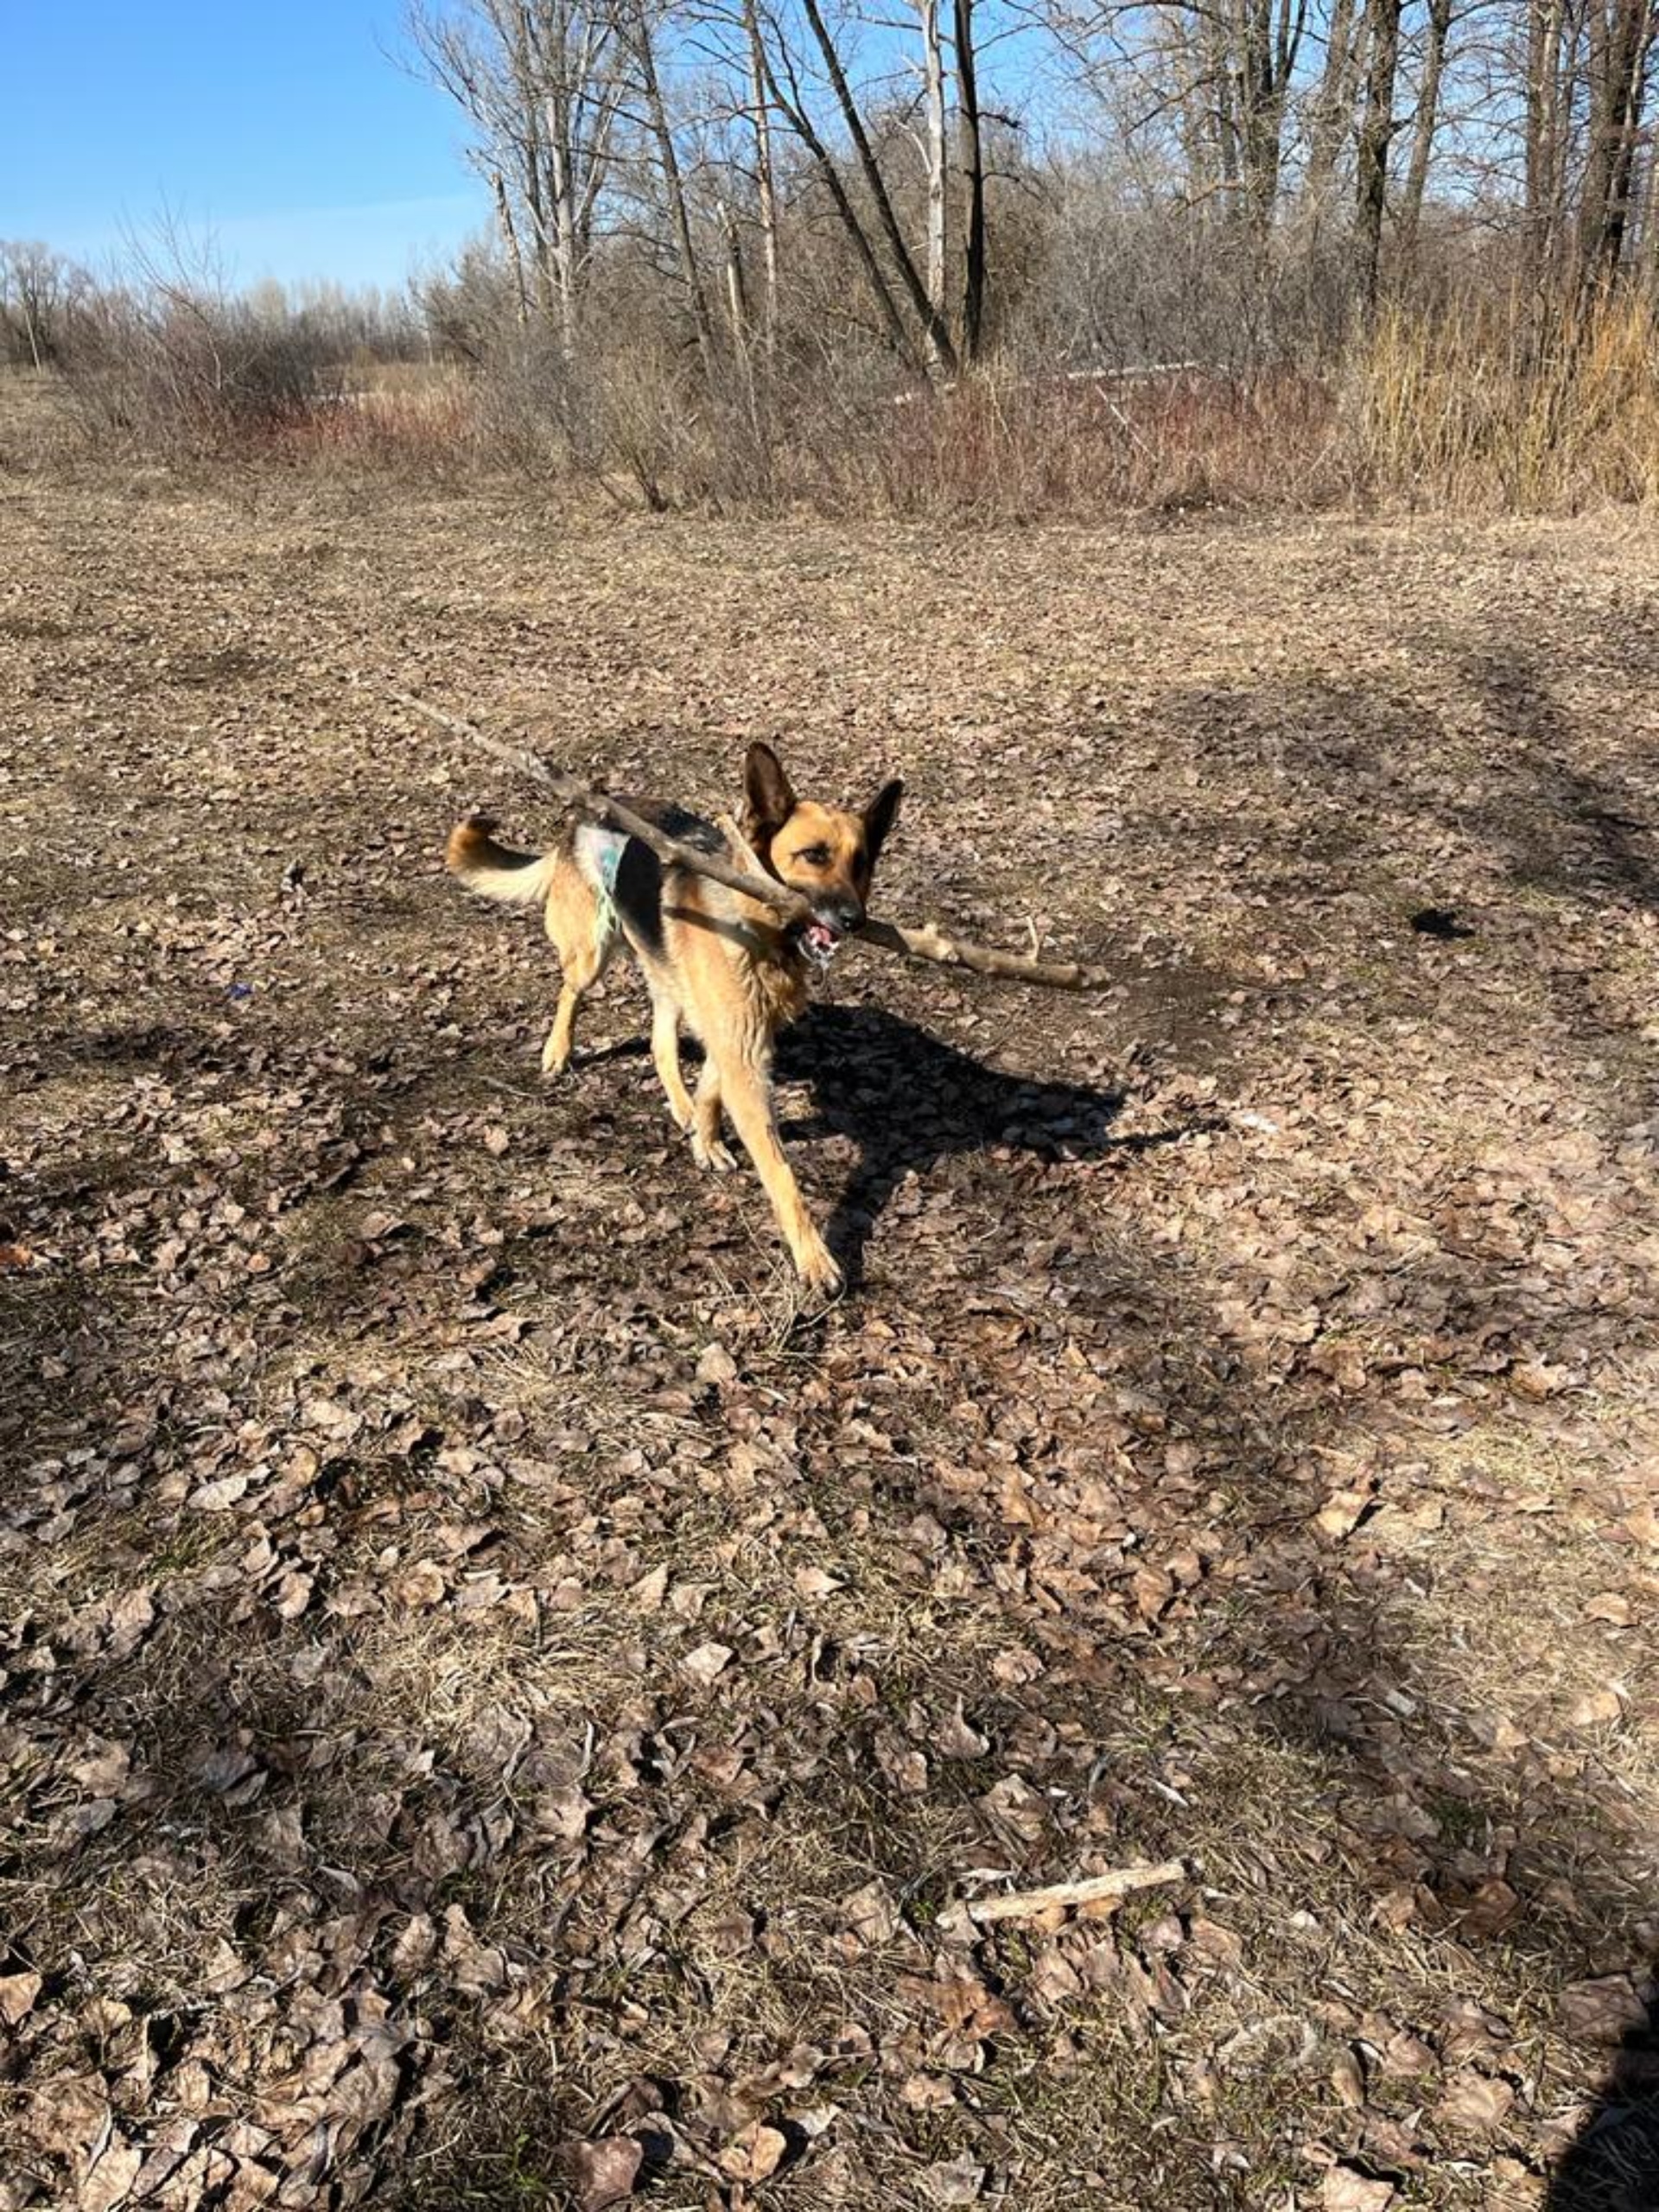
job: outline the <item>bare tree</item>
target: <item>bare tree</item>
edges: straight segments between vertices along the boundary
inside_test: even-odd
[[[854,149],[861,179],[874,210],[879,229],[903,296],[921,332],[928,353],[946,373],[955,373],[957,353],[942,311],[934,305],[899,223],[887,183],[873,147],[866,124],[819,0],[799,0],[800,8],[817,46],[844,127]]]
[[[1260,243],[1279,213],[1291,99],[1303,67],[1310,0],[1045,0],[1049,21],[1068,55],[1103,92],[1109,109],[1122,112],[1127,87],[1135,115],[1126,126],[1135,136],[1167,136],[1173,120],[1185,197],[1195,204],[1220,194],[1232,219]]]
[[[1306,14],[1306,0],[1230,0],[1240,162],[1245,207],[1251,231],[1264,235],[1275,213],[1281,178],[1287,105],[1300,60]]]
[[[626,24],[626,41],[638,77],[669,224],[705,375],[712,384],[715,375],[714,327],[695,246],[683,177],[655,56],[652,29],[642,0],[634,0]]]
[[[798,0],[799,42],[776,10],[760,16],[759,58],[767,105],[796,137],[822,181],[893,349],[910,366],[954,375],[958,356],[944,312],[931,296],[926,276],[904,232],[861,99],[820,0]],[[836,137],[849,149],[848,174],[844,174],[833,142]],[[820,119],[814,92],[820,89],[830,118]]]
[[[499,226],[512,278],[517,321],[521,328],[528,326],[529,305],[523,259],[511,203],[501,172],[499,168],[489,171],[489,180]]]
[[[0,240],[0,344],[7,359],[41,370],[54,362],[66,339],[67,325],[92,293],[91,278],[76,264],[39,241]]]
[[[1315,218],[1323,215],[1332,201],[1336,175],[1344,150],[1352,136],[1362,50],[1356,0],[1333,0],[1325,31],[1325,59],[1312,105],[1306,188]]]
[[[1402,250],[1408,257],[1414,255],[1436,130],[1440,118],[1440,102],[1453,14],[1453,0],[1428,0],[1423,61],[1419,82],[1410,161],[1401,204],[1399,222]]]
[[[939,0],[917,0],[923,51],[924,103],[924,155],[927,187],[927,292],[935,315],[942,324],[949,311],[947,295],[948,270],[949,161],[944,54],[941,34]],[[937,348],[930,335],[929,357],[935,368],[942,365]]]
[[[1368,0],[1369,52],[1363,110],[1357,155],[1356,257],[1360,296],[1368,315],[1375,313],[1380,296],[1382,244],[1386,200],[1389,150],[1395,130],[1395,98],[1398,65],[1402,0]]]
[[[965,242],[962,322],[962,351],[970,363],[978,358],[982,346],[987,272],[987,241],[984,158],[974,16],[975,0],[954,0],[954,35],[962,168],[966,194]]]
[[[1581,270],[1586,283],[1605,282],[1618,273],[1630,220],[1637,143],[1648,86],[1648,74],[1659,17],[1650,0],[1586,0],[1587,143],[1579,224],[1579,249]]]
[[[765,346],[769,356],[775,351],[779,305],[779,268],[778,219],[770,111],[766,86],[766,73],[756,0],[742,0],[742,20],[747,51],[747,82],[753,138],[756,196],[762,243],[765,285],[762,327]]]
[[[674,439],[694,435],[682,366],[694,343],[709,387],[738,365],[753,425],[780,420],[792,377],[864,355],[945,385],[986,353],[995,283],[998,332],[1100,359],[1263,363],[1290,344],[1339,345],[1355,299],[1373,317],[1396,270],[1427,300],[1498,276],[1522,252],[1547,316],[1573,286],[1659,269],[1649,106],[1656,46],[1655,0],[1020,0],[993,16],[966,0],[912,0],[895,12],[863,0],[412,0],[447,12],[420,22],[423,53],[474,120],[503,240],[502,291],[520,319],[544,316],[573,355],[589,293],[610,320],[591,366],[620,366],[618,333],[652,331],[651,353],[629,362],[633,390],[655,376]],[[1070,85],[1092,94],[1095,143],[1032,165],[1029,204],[981,89],[981,62],[1010,26],[1052,35]],[[1055,302],[1061,270],[1078,296]]]
[[[616,127],[625,90],[622,0],[467,0],[443,12],[411,0],[407,26],[414,47],[433,79],[455,100],[480,135],[480,153],[502,187],[530,246],[537,308],[556,327],[566,360],[574,363],[578,350],[582,298],[591,267],[596,209],[612,171]]]
[[[923,368],[923,356],[912,334],[895,291],[826,136],[816,122],[801,64],[774,17],[758,48],[767,104],[798,140],[826,194],[878,313],[884,334],[896,355],[913,370]]]
[[[1566,218],[1570,88],[1565,0],[1528,0],[1524,94],[1524,237],[1531,280],[1540,296],[1548,290],[1558,261]]]

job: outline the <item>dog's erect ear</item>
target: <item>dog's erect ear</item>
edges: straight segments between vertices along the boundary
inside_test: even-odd
[[[798,801],[785,770],[771,747],[759,741],[751,745],[746,756],[744,785],[745,795],[744,831],[765,858],[766,846],[795,810]]]
[[[866,838],[869,861],[874,864],[897,817],[904,791],[903,781],[895,779],[886,785],[865,810]]]

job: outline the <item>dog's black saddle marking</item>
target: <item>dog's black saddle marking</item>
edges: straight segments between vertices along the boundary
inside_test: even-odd
[[[664,869],[656,853],[636,838],[626,839],[616,868],[613,895],[617,910],[632,938],[645,950],[660,957],[664,948],[662,904]],[[675,804],[630,799],[625,803],[669,836],[717,858],[727,854],[726,840],[713,823]]]

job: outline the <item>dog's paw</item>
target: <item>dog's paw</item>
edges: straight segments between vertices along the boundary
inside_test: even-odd
[[[842,1269],[826,1247],[821,1244],[814,1250],[803,1253],[797,1261],[798,1272],[804,1289],[815,1298],[833,1299],[845,1287]]]
[[[569,1049],[561,1050],[554,1039],[550,1037],[543,1047],[540,1061],[543,1075],[550,1079],[556,1079],[563,1074],[569,1061]]]
[[[738,1163],[731,1150],[721,1141],[707,1143],[694,1134],[691,1146],[694,1160],[698,1166],[707,1172],[724,1175],[734,1171]]]

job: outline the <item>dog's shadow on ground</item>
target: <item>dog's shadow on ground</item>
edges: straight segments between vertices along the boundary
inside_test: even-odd
[[[808,1084],[814,1109],[809,1117],[784,1122],[785,1141],[838,1135],[851,1139],[860,1155],[826,1227],[826,1237],[853,1283],[858,1281],[868,1238],[897,1187],[912,1173],[923,1178],[944,1157],[1003,1146],[1052,1158],[1096,1156],[1111,1148],[1143,1149],[1185,1132],[1114,1135],[1113,1128],[1124,1103],[1124,1092],[999,1071],[897,1015],[868,1006],[817,1003],[779,1040],[776,1071],[779,1083]]]
[[[942,1158],[1004,1147],[1051,1159],[1146,1151],[1221,1125],[1212,1118],[1158,1132],[1117,1133],[1115,1129],[1126,1092],[997,1071],[901,1017],[874,1007],[816,1002],[779,1040],[775,1067],[777,1082],[809,1087],[812,1110],[779,1124],[785,1144],[842,1135],[857,1147],[858,1159],[823,1232],[852,1286],[860,1281],[867,1243],[893,1193],[910,1173],[924,1178]],[[646,1056],[645,1041],[632,1037],[585,1052],[584,1066]],[[699,1047],[688,1041],[687,1060],[696,1062]]]
[[[1659,1961],[1647,1976],[1642,1999],[1645,2016],[1627,2026],[1607,2084],[1570,2149],[1554,2171],[1545,2212],[1644,2212],[1659,2204]]]

